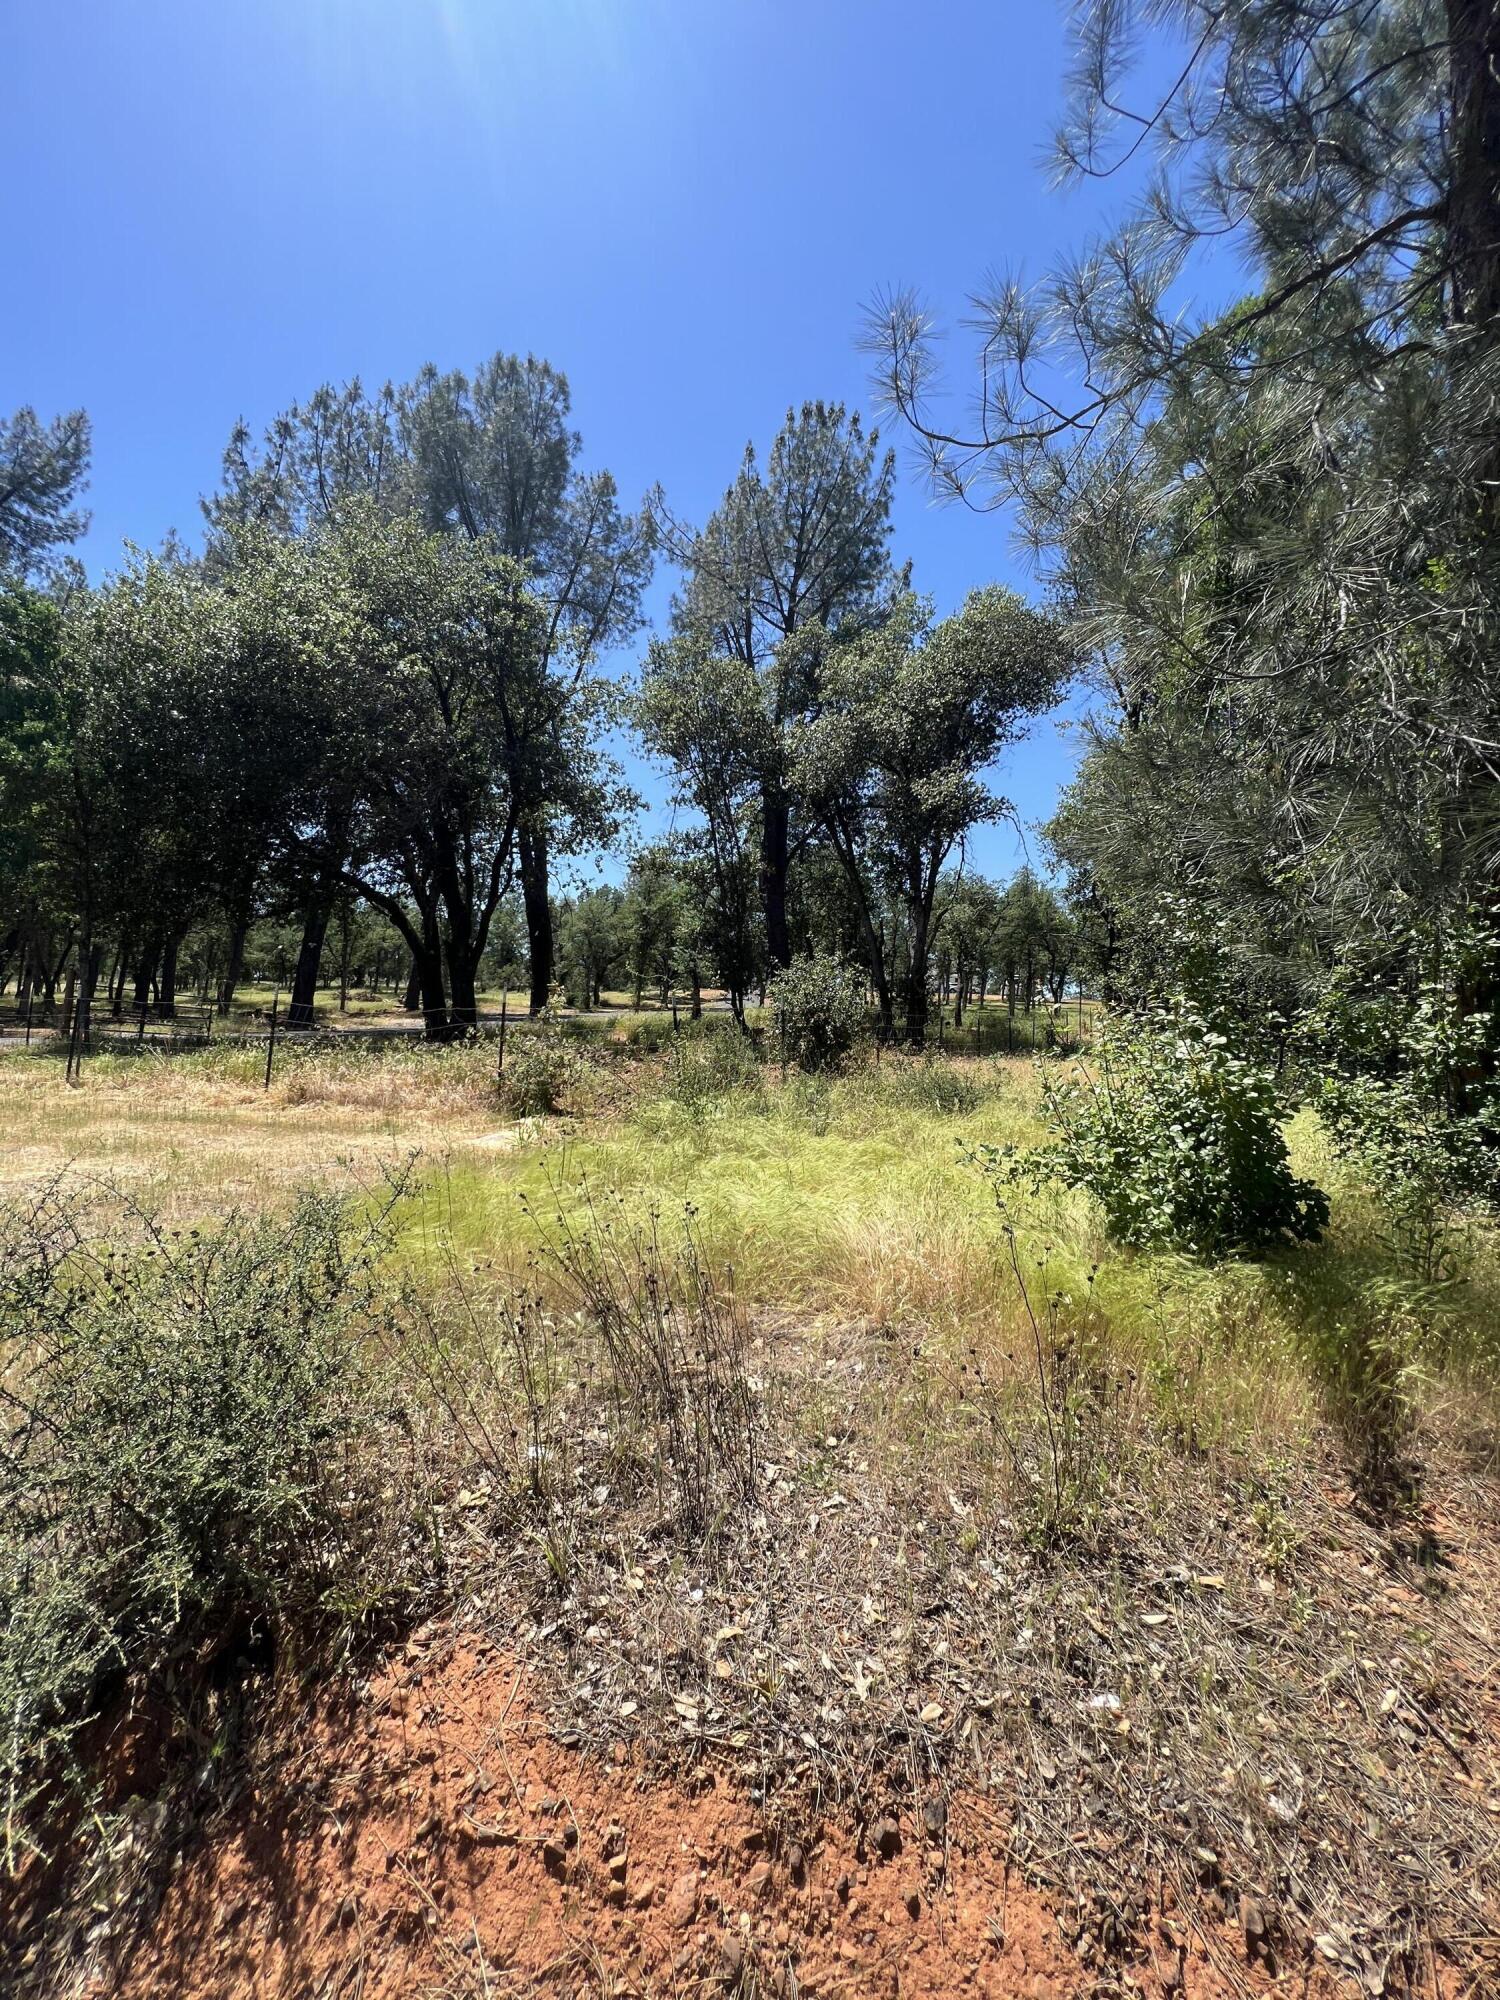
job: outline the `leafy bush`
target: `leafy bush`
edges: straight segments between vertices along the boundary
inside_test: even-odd
[[[858,972],[833,955],[817,953],[795,958],[791,965],[774,973],[766,990],[774,1021],[774,1047],[782,1059],[808,1072],[839,1069],[845,1064],[863,1030],[865,1018],[863,982]]]
[[[1486,986],[1500,943],[1485,925],[1470,924],[1448,942],[1453,961],[1448,980],[1426,982],[1412,995],[1382,992],[1360,1001],[1336,980],[1313,1023],[1308,1050],[1325,1070],[1318,1105],[1334,1148],[1378,1196],[1389,1220],[1388,1245],[1403,1265],[1428,1285],[1452,1278],[1465,1215],[1500,1211],[1500,1070],[1495,1013],[1471,1003]]]
[[[402,1587],[391,1414],[377,1395],[361,1335],[374,1310],[367,1274],[372,1234],[355,1229],[347,1205],[325,1193],[305,1193],[284,1221],[230,1216],[212,1232],[167,1230],[151,1213],[127,1207],[123,1237],[100,1240],[85,1204],[56,1184],[33,1205],[0,1213],[0,1322],[6,1330],[0,1396],[7,1431],[0,1461],[0,1787],[13,1828],[115,1677],[137,1673],[158,1687],[177,1665],[289,1641],[299,1650],[332,1627],[352,1627]]]
[[[1176,1246],[1209,1256],[1261,1250],[1279,1240],[1316,1241],[1328,1223],[1328,1202],[1322,1190],[1292,1174],[1270,1072],[1235,1051],[1196,1009],[1181,1002],[1146,1014],[1103,1024],[1090,1061],[1062,1079],[1043,1073],[1043,1106],[1056,1140],[1050,1148],[1022,1159],[991,1160],[992,1167],[1083,1188],[1101,1205],[1110,1237],[1136,1247]]]
[[[501,1097],[508,1110],[517,1117],[540,1117],[558,1113],[581,1071],[580,1057],[554,1026],[548,1024],[514,1034],[508,1044],[500,1084]]]

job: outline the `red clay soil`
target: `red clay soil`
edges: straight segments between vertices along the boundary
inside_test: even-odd
[[[1021,1996],[1021,2000],[1062,2000],[1121,1989],[1210,2000],[1267,1984],[1247,1971],[1238,1925],[1190,1941],[1179,1921],[1162,1914],[1149,1950],[1127,1968],[1088,1968],[1065,1944],[1055,1912],[1006,1865],[1003,1825],[989,1800],[956,1800],[914,1825],[885,1821],[860,1831],[825,1827],[807,1849],[768,1842],[762,1819],[726,1777],[701,1769],[687,1787],[650,1777],[620,1744],[611,1765],[583,1758],[553,1740],[512,1659],[486,1646],[440,1637],[413,1647],[376,1681],[366,1705],[309,1722],[288,1754],[196,1841],[173,1876],[150,1931],[94,1993],[203,2000],[292,2000],[292,1996],[628,1995],[751,1994],[865,1997]],[[1320,1990],[1299,1972],[1284,1990]]]

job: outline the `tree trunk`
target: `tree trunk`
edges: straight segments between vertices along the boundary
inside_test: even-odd
[[[426,1039],[433,1040],[445,1039],[448,1028],[447,1006],[443,977],[441,933],[435,905],[422,911],[422,949],[416,961],[420,1003]]]
[[[554,944],[548,880],[548,851],[545,827],[522,827],[518,834],[519,869],[529,946],[530,972],[529,1012],[534,1016],[544,1011],[549,1003],[554,973]]]
[[[918,901],[909,907],[910,937],[910,953],[907,983],[907,1005],[906,1038],[911,1047],[920,1048],[925,1044],[928,1010],[927,982],[929,917],[926,910]]]
[[[305,1029],[312,1027],[315,1016],[315,997],[332,896],[320,883],[311,892],[305,909],[303,930],[286,1017],[287,1029]]]
[[[340,949],[339,972],[340,987],[339,1008],[340,1014],[347,1013],[351,941],[351,928],[349,904],[346,896],[340,904]]]
[[[1447,0],[1446,14],[1450,42],[1449,71],[1451,181],[1446,218],[1453,291],[1450,307],[1453,317],[1471,325],[1486,325],[1500,312],[1500,12],[1492,0]]]
[[[158,982],[157,1012],[162,1019],[174,1019],[176,1012],[176,991],[181,933],[171,933],[163,945]]]
[[[449,992],[447,1029],[461,1034],[477,1026],[476,971],[476,956],[466,932],[456,933],[450,916],[446,946]]]
[[[243,974],[245,949],[249,925],[248,906],[235,912],[231,919],[228,958],[218,996],[218,1012],[227,1014],[237,987]]]
[[[122,938],[119,946],[110,984],[109,995],[110,1014],[113,1019],[119,1019],[123,1011],[123,998],[131,955],[131,946],[127,939]]]
[[[1449,157],[1451,176],[1444,220],[1451,267],[1450,316],[1470,330],[1458,366],[1486,366],[1500,333],[1500,9],[1493,0],[1447,0],[1446,17],[1449,41]],[[1490,1024],[1477,1060],[1455,1078],[1459,1107],[1467,1112],[1486,1100],[1500,1064],[1500,1049],[1496,1045],[1496,1017],[1500,1007],[1500,965],[1491,953],[1466,965],[1455,982],[1455,1001],[1461,1017],[1485,1016]],[[1489,757],[1471,753],[1459,782],[1454,827],[1457,843],[1471,851],[1487,839],[1494,822],[1494,781]],[[1492,424],[1477,466],[1484,493],[1481,518],[1492,546],[1500,537],[1500,432]],[[1481,901],[1492,924],[1500,915],[1500,895],[1490,868]]]
[[[526,910],[526,940],[532,963],[532,991],[530,995],[530,1013],[542,1014],[552,997],[552,904],[548,891],[548,867],[546,863],[546,827],[522,828],[515,839],[520,861],[520,899]]]
[[[787,916],[787,883],[789,868],[790,809],[784,802],[762,799],[762,833],[759,874],[769,963],[773,969],[790,964],[790,946]]]
[[[155,983],[156,969],[161,950],[161,940],[153,937],[143,948],[136,970],[133,1012],[138,1016],[145,1016],[150,1010],[152,989]]]

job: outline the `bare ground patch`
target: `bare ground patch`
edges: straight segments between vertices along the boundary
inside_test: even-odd
[[[1465,1997],[1494,1991],[1500,1848],[1498,1523],[1493,1482],[1432,1439],[1427,1512],[1392,1526],[1362,1517],[1330,1456],[1270,1471],[1174,1446],[1117,1403],[1089,1511],[1061,1536],[1024,1474],[1049,1475],[1045,1433],[1013,1431],[1011,1452],[978,1447],[996,1419],[952,1392],[951,1365],[874,1329],[767,1320],[754,1328],[748,1357],[764,1410],[756,1493],[686,1537],[606,1399],[572,1398],[566,1476],[529,1511],[477,1469],[444,1502],[451,1611],[433,1621],[341,1706],[325,1699],[287,1720],[177,1864],[154,1922],[123,1921],[80,1949],[99,1993],[752,1994],[1240,1994],[1270,1989]]]

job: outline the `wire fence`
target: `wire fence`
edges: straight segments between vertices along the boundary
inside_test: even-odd
[[[497,1042],[497,1075],[503,1073],[507,1035],[547,1028],[578,1039],[605,1040],[623,1017],[633,1022],[633,1039],[648,1046],[683,1032],[701,1031],[702,1022],[731,1020],[727,1002],[711,1002],[695,1015],[686,1001],[671,1000],[657,1010],[589,1009],[532,1017],[523,1004],[512,1010],[508,991],[497,1009],[473,1011],[402,1009],[400,1021],[290,1017],[279,989],[266,1008],[230,1016],[211,1003],[177,1005],[169,1015],[148,1007],[105,1013],[37,1005],[34,991],[16,1011],[16,1025],[26,1046],[44,1034],[67,1045],[67,1069],[72,1076],[87,1055],[136,1051],[170,1054],[216,1046],[265,1048],[265,1088],[270,1088],[278,1049],[353,1041],[366,1044],[490,1040]],[[1020,1010],[1005,1006],[933,1007],[919,1041],[913,1042],[910,1021],[898,1013],[888,1022],[872,1019],[871,1034],[877,1060],[886,1052],[916,1047],[953,1056],[1008,1056],[1079,1049],[1092,1041],[1096,1003],[1080,995]],[[746,1032],[774,1058],[778,1032],[774,1019],[750,1024]]]

